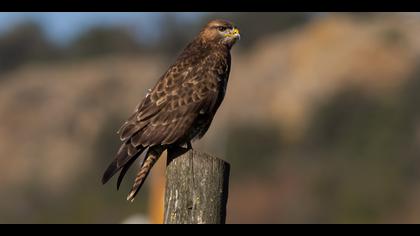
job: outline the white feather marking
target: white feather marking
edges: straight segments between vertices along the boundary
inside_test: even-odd
[[[161,98],[156,101],[156,105],[158,106],[165,102],[166,102],[167,98],[166,96],[165,96]]]

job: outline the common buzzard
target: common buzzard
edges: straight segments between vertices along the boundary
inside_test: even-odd
[[[121,170],[117,182],[117,190],[128,169],[143,151],[147,150],[136,178],[126,200],[133,201],[152,167],[164,150],[173,147],[186,145],[191,149],[191,141],[202,137],[209,128],[213,118],[224,97],[230,71],[231,60],[230,49],[240,37],[238,29],[230,22],[223,20],[211,20],[187,46],[174,63],[158,81],[154,88],[150,90],[131,116],[118,131],[122,144],[113,161],[106,170],[102,179],[103,185],[114,175]]]

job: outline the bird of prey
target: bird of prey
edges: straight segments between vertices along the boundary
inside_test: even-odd
[[[117,182],[117,190],[127,171],[136,159],[145,151],[146,153],[143,159],[133,185],[126,200],[133,201],[155,162],[167,148],[186,146],[191,149],[191,141],[201,138],[209,128],[214,116],[224,97],[230,71],[231,59],[230,50],[240,37],[238,28],[231,22],[224,20],[212,20],[206,24],[195,38],[187,46],[176,60],[162,76],[137,107],[135,111],[118,131],[122,143],[113,161],[106,170],[102,179],[103,185],[120,170]]]

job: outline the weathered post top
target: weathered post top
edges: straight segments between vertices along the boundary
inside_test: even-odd
[[[164,224],[224,224],[226,217],[226,209],[228,194],[228,189],[230,164],[218,158],[191,149],[181,155],[177,156],[172,152],[168,152],[168,161],[166,175],[165,210],[164,215]]]

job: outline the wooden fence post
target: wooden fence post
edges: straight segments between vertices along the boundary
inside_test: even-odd
[[[168,157],[166,175],[166,185],[164,211],[164,224],[224,224],[226,217],[226,209],[228,194],[228,187],[230,167],[229,163],[215,157],[191,149],[182,154],[178,154],[174,151],[168,151]]]

